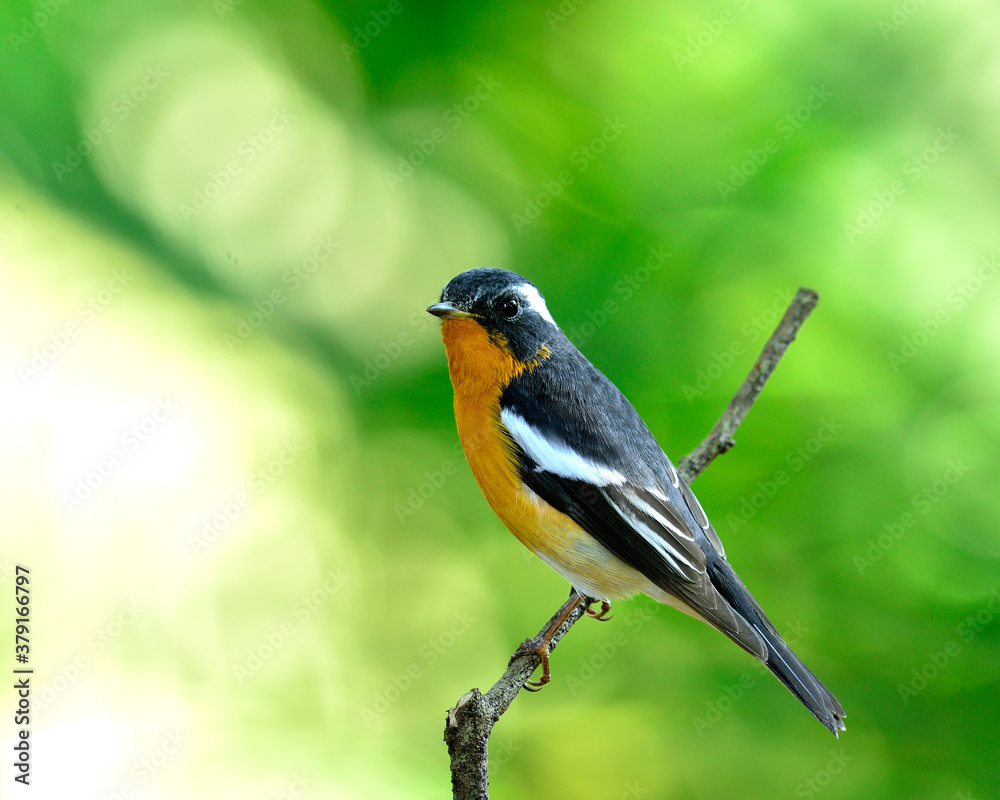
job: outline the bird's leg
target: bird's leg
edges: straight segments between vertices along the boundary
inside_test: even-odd
[[[594,601],[574,588],[567,600],[551,621],[544,631],[537,638],[525,640],[518,648],[513,655],[511,661],[526,653],[534,653],[541,658],[542,674],[538,681],[526,680],[524,688],[530,691],[537,691],[551,680],[551,676],[549,660],[550,644],[554,636],[581,603],[587,603],[589,612],[589,604]],[[602,604],[602,615],[604,610]]]
[[[589,606],[598,601],[573,588],[566,602],[541,635],[533,639],[525,640],[513,655],[512,659],[531,651],[540,657],[542,669],[542,674],[538,681],[526,680],[525,689],[532,691],[538,691],[551,680],[551,675],[549,657],[551,640],[577,607],[583,602],[587,605],[586,614],[599,621],[608,621],[611,617],[611,602],[602,599],[599,611],[592,610]]]

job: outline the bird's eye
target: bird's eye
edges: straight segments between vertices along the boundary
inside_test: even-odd
[[[508,320],[515,318],[518,314],[520,309],[518,303],[515,299],[505,299],[500,306],[500,312],[501,316]]]

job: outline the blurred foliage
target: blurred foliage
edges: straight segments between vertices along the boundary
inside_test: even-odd
[[[130,4],[108,0],[7,0],[0,9],[0,318],[3,529],[0,580],[9,592],[15,562],[32,568],[35,776],[39,797],[425,798],[449,794],[443,713],[470,687],[490,685],[519,641],[535,632],[568,591],[561,578],[519,548],[484,503],[457,446],[443,348],[425,308],[454,274],[475,265],[509,266],[537,283],[564,329],[631,399],[675,461],[710,429],[797,285],[816,287],[823,299],[740,431],[739,446],[700,477],[696,488],[744,581],[848,710],[848,732],[835,742],[775,680],[710,628],[642,599],[621,603],[611,624],[580,623],[555,654],[553,685],[518,701],[494,732],[492,783],[496,798],[1000,797],[996,777],[1000,699],[1000,493],[1000,314],[999,16],[995,3],[713,2],[318,3],[239,0]]]

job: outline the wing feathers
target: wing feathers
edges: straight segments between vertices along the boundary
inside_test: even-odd
[[[679,606],[712,625],[765,664],[834,734],[843,727],[843,708],[788,647],[727,562],[722,543],[697,500],[625,397],[570,344],[550,343],[561,355],[511,381],[501,396],[501,419],[508,432],[523,483],[543,500],[572,519],[618,559],[634,568],[663,593],[658,599]],[[589,392],[566,394],[566,388],[583,380]]]
[[[512,410],[503,409],[502,419],[513,441],[523,481],[528,487],[556,509],[566,514],[617,557],[643,574],[654,584],[724,633],[757,658],[766,659],[768,650],[763,639],[719,591],[707,571],[708,558],[722,558],[721,544],[708,556],[696,537],[692,524],[707,535],[712,545],[702,539],[706,547],[712,548],[718,538],[710,525],[703,527],[704,512],[682,480],[674,502],[657,489],[647,489],[626,480],[622,473],[578,455],[568,445],[547,439]],[[680,503],[690,512],[690,522],[682,517]]]
[[[566,444],[546,437],[510,408],[504,408],[501,413],[501,420],[515,442],[539,467],[561,477],[576,479],[599,486],[625,483],[625,478],[620,472],[586,458],[579,454]]]

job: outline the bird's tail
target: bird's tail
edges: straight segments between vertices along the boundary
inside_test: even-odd
[[[846,730],[843,720],[845,713],[843,707],[826,687],[791,650],[768,619],[761,608],[726,561],[712,559],[709,564],[709,575],[715,587],[728,602],[731,608],[756,632],[766,649],[766,659],[754,650],[745,636],[739,637],[732,632],[719,628],[727,635],[762,661],[773,673],[806,707],[822,724],[838,737],[841,730]]]
[[[768,654],[765,664],[774,674],[806,707],[814,716],[837,737],[840,731],[846,729],[843,720],[845,713],[843,707],[826,687],[791,650],[778,634],[769,626],[755,627],[766,643]]]

